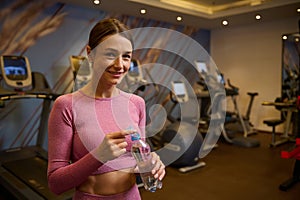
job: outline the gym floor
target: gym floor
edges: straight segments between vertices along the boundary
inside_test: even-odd
[[[294,159],[282,159],[279,153],[283,150],[293,150],[293,143],[286,144],[273,148],[268,147],[271,140],[271,134],[263,133],[259,133],[250,137],[259,139],[261,143],[260,147],[254,148],[246,148],[230,145],[222,141],[218,142],[218,147],[211,152],[208,156],[202,160],[206,162],[206,166],[186,173],[181,173],[177,170],[167,166],[167,175],[163,182],[163,189],[153,193],[146,191],[142,188],[140,189],[143,200],[180,200],[184,199],[189,200],[197,200],[201,199],[214,200],[270,200],[300,200],[300,183],[296,184],[293,188],[285,192],[278,189],[279,185],[286,180],[291,177],[293,171]],[[0,200],[9,200],[13,199],[11,195],[5,193],[0,188]]]
[[[206,162],[206,166],[187,173],[182,173],[172,167],[166,167],[167,175],[163,183],[163,189],[153,193],[148,192],[143,189],[140,190],[143,200],[180,200],[184,199],[189,200],[197,200],[201,199],[216,200],[265,200],[269,199],[276,200],[300,200],[300,182],[287,191],[282,191],[278,188],[280,184],[292,176],[293,169],[295,160],[291,159],[282,159],[279,153],[283,150],[292,150],[295,144],[289,143],[273,148],[269,148],[269,144],[271,140],[271,134],[265,133],[259,133],[250,137],[259,139],[261,143],[260,147],[252,148],[247,148],[230,145],[222,141],[217,142],[219,146],[215,149],[202,160]]]

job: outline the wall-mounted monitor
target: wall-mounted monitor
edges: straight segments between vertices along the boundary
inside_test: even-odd
[[[6,85],[9,87],[16,89],[21,89],[30,88],[32,85],[32,78],[30,66],[29,62],[26,56],[21,56],[5,55],[0,57],[0,60],[1,72]]]

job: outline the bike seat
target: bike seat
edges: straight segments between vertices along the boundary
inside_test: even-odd
[[[250,96],[257,96],[259,94],[256,92],[248,92],[247,94]]]

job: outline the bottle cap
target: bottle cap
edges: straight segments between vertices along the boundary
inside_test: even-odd
[[[141,138],[139,133],[135,133],[131,134],[131,140],[133,141],[140,140],[140,138]]]

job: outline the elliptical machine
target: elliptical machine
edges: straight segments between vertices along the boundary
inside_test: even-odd
[[[226,97],[230,96],[234,102],[235,108],[238,112],[238,117],[236,117],[234,122],[239,120],[243,125],[244,130],[246,130],[246,127],[243,119],[239,111],[238,105],[236,101],[236,97],[239,93],[238,92],[238,88],[233,86],[229,83],[231,87],[227,88],[224,88],[225,82],[223,74],[218,71],[210,72],[205,62],[201,61],[196,61],[196,65],[200,76],[200,82],[194,85],[194,90],[201,102],[201,106],[203,111],[205,112],[201,112],[202,116],[199,125],[199,129],[202,133],[206,134],[207,131],[209,131],[209,127],[213,127],[214,131],[210,131],[210,134],[216,138],[211,141],[214,141],[219,136],[212,133],[218,131],[218,129],[221,129],[221,133],[226,142],[239,146],[248,147],[256,147],[260,146],[260,142],[256,139],[247,137],[248,133],[249,132],[245,131],[244,136],[240,137],[230,137],[228,134],[225,126],[228,121],[227,114],[225,106],[222,106],[222,102],[224,102]],[[208,145],[205,140],[203,148],[211,149],[214,147]],[[210,87],[211,91],[210,96],[208,91]],[[215,146],[214,142],[210,142],[211,144]],[[206,150],[201,149],[205,152]],[[252,107],[252,101],[251,104]],[[249,114],[250,117],[250,111]]]
[[[164,130],[162,131],[160,140],[163,150],[160,154],[161,159],[169,161],[172,160],[171,166],[178,168],[180,172],[184,173],[204,166],[207,164],[201,160],[200,162],[199,154],[203,141],[202,135],[198,131],[198,121],[197,116],[193,116],[188,114],[193,113],[190,109],[196,108],[191,104],[184,82],[180,81],[172,81],[172,90],[169,96],[167,96],[162,105],[166,105],[171,100],[172,104],[168,118],[170,124],[166,126]],[[172,116],[178,105],[181,109],[181,119],[176,118]]]
[[[147,141],[150,145],[152,150],[155,150],[165,164],[179,169],[180,172],[186,172],[207,165],[203,162],[199,161],[199,153],[203,140],[202,136],[198,131],[198,116],[189,116],[191,109],[198,115],[200,113],[194,110],[198,105],[198,101],[192,101],[188,94],[185,83],[181,81],[173,81],[170,87],[166,87],[156,83],[146,67],[142,68],[137,60],[133,59],[129,71],[129,72],[120,86],[127,91],[134,93],[144,98],[146,104],[147,116],[147,125],[146,127]],[[172,114],[178,111],[178,106],[180,109],[180,114],[177,113],[175,118]]]

